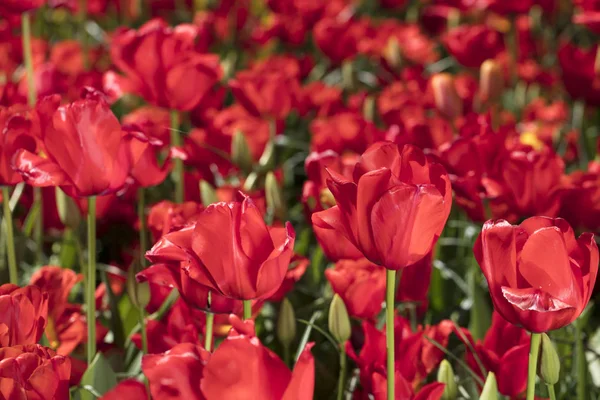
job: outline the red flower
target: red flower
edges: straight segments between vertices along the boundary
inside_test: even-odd
[[[428,296],[433,266],[432,263],[432,252],[414,264],[404,268],[397,290],[396,300],[400,302],[414,302],[418,313],[423,313],[427,310],[428,302]]]
[[[59,186],[69,195],[75,197],[86,197],[113,193],[122,188],[126,180],[130,165],[126,135],[106,102],[96,94],[88,94],[87,98],[69,104],[52,111],[41,107],[43,103],[38,104],[38,113],[49,123],[41,133],[46,159],[25,149],[19,150],[15,156],[14,166],[23,176],[26,182],[34,186]]]
[[[234,79],[229,82],[230,87],[235,97],[246,110],[251,114],[257,117],[270,118],[277,120],[285,119],[297,103],[297,99],[299,95],[300,87],[297,79],[283,72],[269,71],[252,70],[239,72]]]
[[[557,53],[562,73],[562,78],[565,88],[572,98],[585,100],[588,105],[592,106],[596,106],[600,105],[600,78],[596,72],[596,61],[598,50],[596,45],[586,49],[569,42],[566,42],[560,45]]]
[[[522,14],[527,13],[532,6],[538,3],[531,0],[480,0],[477,4],[477,8],[485,9],[497,13],[507,15],[518,14]]]
[[[71,363],[67,357],[57,355],[51,350],[36,344],[0,348],[0,397],[6,399],[51,400],[69,398],[69,380],[71,373]]]
[[[492,324],[483,341],[474,342],[469,332],[463,328],[464,335],[471,343],[486,371],[493,372],[496,376],[499,392],[504,395],[512,398],[516,398],[525,391],[527,383],[527,367],[529,355],[529,336],[525,330],[515,326],[508,322],[498,313],[494,312],[492,318]],[[477,361],[471,352],[467,352],[467,362],[471,369],[477,373],[482,379],[486,380],[486,375],[481,369]]]
[[[345,61],[354,58],[358,52],[358,46],[360,41],[374,33],[374,29],[370,25],[370,20],[366,19],[357,20],[340,15],[333,17],[321,19],[315,26],[313,30],[313,35],[316,46],[335,64],[338,65]]]
[[[332,150],[338,154],[342,154],[346,151],[352,151],[356,153],[362,153],[371,145],[376,142],[383,139],[383,133],[371,122],[365,120],[363,116],[358,113],[350,112],[344,112],[325,119],[318,119],[311,122],[310,129],[312,135],[311,140],[311,151],[321,152]]]
[[[270,350],[261,344],[255,335],[253,321],[241,321],[237,316],[231,316],[230,321],[233,327],[228,337],[216,350],[204,368],[201,388],[206,400],[235,400],[246,397],[251,393],[253,397],[263,400],[312,400],[314,383],[314,360],[310,351],[312,344],[307,345],[297,362],[293,371],[289,370],[284,363]]]
[[[34,10],[44,5],[47,2],[44,0],[3,0],[0,6],[0,15],[11,14],[16,14],[16,15]]]
[[[0,186],[11,185],[15,185],[23,180],[21,175],[13,169],[13,158],[16,152],[22,148],[34,152],[36,148],[36,141],[30,133],[30,122],[21,111],[23,111],[19,106],[8,108],[0,107]]]
[[[170,160],[168,159],[159,166],[157,153],[163,145],[163,142],[158,139],[146,136],[140,132],[132,131],[129,143],[129,148],[131,159],[131,168],[129,175],[138,186],[143,187],[149,187],[157,185],[163,182],[170,170]]]
[[[563,197],[560,216],[566,219],[570,224],[576,228],[585,228],[597,232],[600,228],[600,162],[596,161],[589,162],[587,171],[583,171],[577,170],[570,174],[568,178],[570,184]]]
[[[156,138],[165,144],[168,144],[170,140],[170,118],[169,111],[158,107],[148,106],[142,106],[122,117],[123,127],[131,127],[131,128],[142,132],[148,137]]]
[[[122,381],[116,386],[108,392],[103,395],[100,399],[103,400],[120,400],[125,398],[131,400],[138,400],[147,399],[148,396],[146,390],[144,383],[134,379],[127,379]]]
[[[598,249],[592,233],[584,233],[576,240],[573,231],[566,221],[559,218],[531,217],[516,227],[503,220],[486,222],[474,246],[475,256],[488,282],[490,294],[496,311],[508,321],[532,332],[544,332],[566,326],[575,320],[581,313],[589,301],[598,271]]]
[[[151,207],[148,217],[148,228],[156,240],[172,231],[178,230],[187,225],[195,222],[197,216],[201,213],[204,208],[201,204],[193,202],[185,202],[181,204],[177,204],[167,200],[164,200]]]
[[[301,279],[310,264],[310,262],[307,258],[296,255],[294,255],[290,261],[290,265],[285,275],[285,277],[281,285],[277,291],[268,299],[268,301],[277,302],[283,300],[287,293],[291,291],[296,283]]]
[[[443,38],[443,42],[449,53],[456,58],[458,62],[466,67],[473,68],[478,68],[485,60],[494,58],[504,49],[504,45],[502,35],[498,32],[489,28],[484,25],[462,25],[447,32]]]
[[[110,72],[105,75],[105,89],[116,97],[128,92],[140,95],[148,102],[159,107],[184,111],[193,109],[220,79],[222,74],[219,63],[218,56],[210,54],[199,54],[193,47],[199,29],[192,25],[182,24],[170,29],[163,20],[155,19],[145,24],[137,30],[121,28],[114,34],[111,44],[111,60],[126,76],[120,76]]]
[[[216,203],[209,206],[199,215],[195,225],[163,236],[146,255],[152,263],[176,263],[186,270],[187,280],[199,285],[203,285],[229,298],[243,300],[267,298],[277,291],[285,276],[292,254],[295,234],[291,225],[287,223],[285,228],[266,227],[261,214],[250,198],[244,197],[243,202]]]
[[[157,354],[145,355],[142,360],[142,369],[149,382],[150,391],[154,399],[174,400],[178,399],[201,400],[206,400],[200,391],[200,384],[206,364],[210,356],[209,352],[198,345],[190,343],[179,344],[163,354]]]
[[[343,300],[348,310],[349,315],[362,319],[374,319],[381,311],[385,295],[385,270],[363,258],[355,261],[351,260],[342,260],[337,262],[334,268],[325,270],[325,275],[332,287],[333,291],[339,295]]]
[[[40,340],[47,322],[48,306],[48,294],[42,292],[37,286],[28,286],[21,288],[12,284],[5,284],[0,287],[0,346],[6,347],[9,346],[34,344]]]
[[[451,192],[449,178],[442,166],[428,161],[420,149],[409,145],[399,148],[395,143],[381,142],[372,146],[361,156],[354,169],[352,181],[334,172],[330,172],[329,188],[337,202],[337,206],[312,215],[313,224],[322,229],[328,229],[344,236],[372,262],[390,269],[400,269],[415,263],[421,259],[428,253],[439,236],[449,215],[451,204]]]

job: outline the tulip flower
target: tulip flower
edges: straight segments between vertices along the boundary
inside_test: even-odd
[[[37,286],[28,286],[21,288],[12,284],[5,284],[0,287],[0,345],[4,347],[9,346],[36,344],[41,338],[48,319],[48,294],[41,291]]]
[[[478,68],[485,60],[494,58],[504,49],[504,45],[502,35],[498,32],[484,25],[462,25],[451,30],[446,33],[442,40],[449,53],[456,58],[459,63],[470,68]]]
[[[183,268],[188,278],[184,282],[205,286],[230,299],[249,300],[267,298],[277,291],[285,276],[292,254],[295,234],[289,222],[285,228],[266,227],[262,215],[249,197],[244,197],[243,202],[216,203],[209,206],[198,216],[195,224],[163,236],[146,255],[152,263],[173,263],[168,268]]]
[[[307,345],[297,361],[293,371],[289,370],[281,359],[259,342],[255,335],[254,321],[241,321],[235,316],[230,316],[232,329],[228,337],[211,356],[204,368],[200,387],[206,400],[235,400],[247,397],[250,392],[256,399],[273,400],[313,400],[314,374],[314,360],[310,351],[312,344]]]
[[[142,370],[148,379],[151,394],[153,398],[157,399],[174,400],[178,399],[201,400],[206,400],[200,391],[200,385],[206,363],[210,357],[210,353],[198,345],[190,343],[183,343],[162,354],[157,354],[145,355],[142,360]]]
[[[310,262],[307,258],[296,255],[294,255],[290,261],[290,264],[283,281],[281,285],[277,291],[267,299],[270,301],[275,302],[283,301],[282,300],[286,295],[289,292],[293,290],[294,286],[302,277],[306,271],[310,263]]]
[[[147,396],[146,388],[143,383],[137,380],[133,379],[127,379],[120,382],[113,388],[108,392],[103,395],[100,399],[103,400],[119,400],[125,398],[132,400],[136,400],[147,399],[148,395]]]
[[[486,222],[474,246],[474,253],[488,282],[494,307],[507,321],[536,333],[545,332],[563,327],[574,321],[581,313],[589,301],[598,271],[598,249],[592,233],[584,233],[577,239],[568,223],[561,218],[533,217],[514,227],[504,220]]]
[[[219,80],[221,73],[218,56],[210,54],[201,54],[195,51],[194,42],[198,32],[196,26],[184,24],[171,28],[163,21],[155,19],[146,23],[137,30],[121,28],[113,35],[110,49],[111,58],[115,66],[123,72],[124,76],[108,73],[105,77],[105,88],[117,98],[124,93],[136,93],[153,105],[173,110],[188,111],[195,107]],[[147,59],[148,54],[156,55]],[[187,85],[180,85],[183,80]]]
[[[24,345],[0,348],[0,397],[6,399],[19,399],[24,398],[28,399],[45,400],[65,399],[69,398],[69,381],[71,373],[71,364],[69,358],[57,355],[51,350],[36,344]]]
[[[178,230],[182,228],[186,225],[195,222],[197,216],[202,212],[203,208],[201,204],[193,202],[186,202],[181,204],[177,204],[167,200],[164,200],[154,205],[150,210],[148,217],[148,227],[154,239],[157,240],[163,235],[165,235],[172,231]]]
[[[0,15],[12,14],[16,15],[28,12],[36,9],[42,6],[46,3],[46,0],[5,0],[0,5]]]

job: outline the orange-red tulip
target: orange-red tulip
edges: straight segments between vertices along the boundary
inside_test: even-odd
[[[0,285],[0,346],[4,347],[9,346],[34,344],[40,340],[45,328],[48,316],[48,294],[41,291],[37,286],[28,286],[21,288],[12,284]]]

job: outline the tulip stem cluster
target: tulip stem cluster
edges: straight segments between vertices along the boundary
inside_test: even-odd
[[[541,334],[537,333],[531,333],[530,344],[529,357],[528,366],[528,370],[527,391],[526,400],[535,400],[535,386],[537,370],[537,366],[540,347],[541,338]]]
[[[174,159],[172,176],[175,186],[175,192],[174,199],[176,203],[183,203],[184,199],[184,169],[183,160],[179,158]],[[180,147],[182,142],[181,135],[179,131],[180,119],[178,111],[172,110],[170,115],[171,121],[171,148]]]
[[[396,270],[386,270],[386,338],[387,360],[387,400],[395,400],[394,360],[395,361],[394,351],[395,347],[394,340],[395,336],[394,329],[394,312],[395,310],[394,303],[396,279]]]
[[[92,361],[96,353],[96,320],[95,316],[96,312],[95,298],[96,266],[96,198],[92,195],[88,200],[87,234],[88,244],[88,266],[86,276],[86,307],[87,305],[86,313],[88,333],[87,354],[87,361],[89,365]]]
[[[212,345],[213,331],[214,317],[214,313],[208,312],[206,312],[206,322],[205,331],[204,346],[206,350],[211,351]]]
[[[337,396],[337,400],[344,400],[344,392],[346,375],[347,363],[347,358],[345,350],[342,344],[339,352],[340,356],[340,370],[338,382]]]
[[[12,213],[10,207],[10,195],[8,186],[2,186],[3,208],[3,217],[5,222],[6,234],[6,241],[8,261],[10,283],[14,284],[18,284],[18,273],[15,249],[14,240],[14,233],[12,217]]]

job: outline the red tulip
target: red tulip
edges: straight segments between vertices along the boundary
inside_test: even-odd
[[[596,278],[599,258],[597,246],[592,233],[584,233],[576,240],[573,231],[567,222],[561,218],[533,217],[514,227],[504,220],[486,222],[474,246],[475,256],[487,280],[491,297],[496,311],[508,321],[535,333],[558,329],[571,323],[579,316],[589,301]]]
[[[346,112],[335,115],[329,118],[313,120],[310,125],[311,136],[311,151],[322,152],[331,150],[339,154],[349,151],[360,153],[364,152],[369,146],[378,141],[383,139],[384,133],[377,128],[375,124],[369,121],[365,120],[363,116],[358,113],[352,112]]]
[[[370,147],[361,157],[354,168],[352,181],[334,172],[330,172],[329,188],[337,202],[337,206],[312,215],[313,223],[323,229],[328,229],[344,236],[372,262],[395,270],[406,267],[422,259],[430,250],[441,233],[450,211],[451,203],[451,192],[449,178],[442,166],[428,161],[420,149],[407,145],[401,148],[391,142],[380,142]]]
[[[320,19],[313,29],[313,35],[316,46],[335,64],[338,65],[345,61],[353,58],[357,55],[359,42],[372,34],[374,30],[370,25],[370,20],[366,18],[359,20],[351,18],[344,18],[339,16]]]
[[[177,204],[167,200],[164,200],[152,206],[148,215],[148,227],[156,241],[162,236],[172,231],[178,230],[182,228],[186,225],[191,224],[196,221],[196,217],[201,213],[204,208],[201,204],[193,202],[185,202],[181,204]]]
[[[590,161],[587,171],[576,170],[568,176],[569,186],[564,195],[562,201],[560,216],[566,219],[570,224],[576,228],[585,228],[594,231],[600,230],[600,162],[596,161]]]
[[[337,262],[334,268],[325,270],[325,275],[332,287],[333,291],[341,297],[348,310],[349,315],[362,319],[373,319],[381,312],[385,294],[385,270],[365,259],[355,261],[351,260],[342,260]]]
[[[0,346],[4,347],[9,346],[34,344],[40,340],[47,322],[48,306],[48,294],[42,292],[37,286],[28,286],[21,288],[12,284],[5,284],[0,287]]]
[[[34,186],[59,186],[69,195],[75,197],[86,197],[114,193],[124,186],[130,166],[126,133],[122,130],[118,120],[111,111],[107,103],[97,95],[91,94],[86,98],[58,108],[52,113],[38,105],[38,113],[49,123],[41,133],[44,146],[45,159],[25,149],[18,150],[14,160],[15,167],[23,176],[26,182]]]
[[[155,354],[145,355],[142,360],[142,369],[149,382],[150,391],[154,399],[174,400],[178,399],[201,400],[206,399],[200,391],[200,384],[206,364],[210,356],[209,352],[198,345],[190,343],[179,344],[163,354]]]
[[[469,332],[463,328],[464,335],[475,350],[486,371],[493,372],[496,376],[498,387],[500,393],[511,398],[516,398],[525,391],[527,383],[527,369],[529,354],[529,336],[525,330],[508,323],[499,313],[494,312],[492,318],[492,324],[485,336],[483,341],[474,342]],[[467,352],[467,362],[470,368],[478,374],[482,380],[486,380],[486,374],[482,370],[471,352]]]
[[[268,301],[277,302],[282,300],[286,296],[288,292],[292,291],[295,285],[302,277],[310,264],[310,260],[304,257],[295,254],[290,261],[290,265],[287,271],[284,279],[281,285],[277,291],[267,299]]]
[[[134,379],[127,379],[120,382],[113,388],[108,392],[103,395],[100,399],[103,400],[120,400],[125,398],[131,400],[142,400],[148,397],[144,383]]]
[[[163,236],[146,255],[152,263],[175,263],[185,269],[187,276],[197,285],[203,285],[229,298],[243,300],[267,298],[277,291],[284,279],[292,254],[295,234],[291,225],[287,223],[285,228],[270,228],[265,225],[262,215],[249,197],[244,197],[243,202],[216,203],[209,206],[199,215],[194,225]]]
[[[239,72],[234,79],[228,83],[235,97],[246,110],[254,116],[268,119],[281,120],[286,118],[290,112],[296,105],[300,88],[297,79],[279,71],[257,71],[252,70]]]
[[[142,132],[148,137],[159,139],[165,145],[169,143],[170,139],[170,116],[168,111],[158,107],[148,106],[142,106],[122,117],[123,126],[127,126]]]
[[[146,23],[137,30],[122,28],[114,34],[111,44],[111,58],[116,67],[123,71],[124,77],[109,72],[105,76],[105,89],[115,97],[128,92],[142,96],[146,101],[156,106],[183,111],[193,109],[220,79],[222,73],[217,55],[201,54],[195,51],[194,42],[199,29],[192,25],[182,24],[170,29],[163,20],[155,19]]]
[[[12,14],[16,14],[16,15],[34,10],[42,6],[46,3],[46,0],[3,0],[0,6],[0,15]]]
[[[307,345],[297,362],[293,371],[289,370],[284,363],[271,351],[267,347],[263,346],[255,335],[253,321],[242,321],[235,316],[231,316],[230,321],[233,327],[227,339],[217,348],[204,368],[201,388],[206,400],[236,400],[250,396],[263,400],[312,400],[314,383],[314,360],[310,351],[312,344]]]
[[[71,363],[67,357],[57,355],[51,350],[36,344],[0,348],[0,398],[7,399],[52,400],[69,398],[69,380],[71,373]]]
[[[432,262],[432,254],[431,252],[422,259],[414,264],[404,268],[397,290],[396,300],[400,302],[411,302],[415,304],[416,309],[419,314],[423,314],[427,310],[428,302],[428,297],[432,271],[433,267]]]
[[[593,46],[589,48],[582,48],[571,42],[565,42],[560,45],[557,54],[561,69],[563,82],[566,89],[572,98],[577,99],[582,99],[591,106],[596,106],[600,105],[600,77],[597,73],[597,66],[596,62],[598,51],[598,46]]]
[[[129,143],[129,148],[131,159],[131,168],[129,175],[139,187],[149,187],[157,185],[163,182],[170,170],[170,160],[168,159],[159,166],[157,153],[163,145],[163,142],[155,138],[148,137],[140,132],[132,131]]]
[[[500,52],[504,50],[504,45],[502,35],[498,32],[489,28],[484,25],[462,25],[447,32],[443,38],[443,42],[449,53],[456,58],[458,62],[466,67],[473,68],[478,68],[485,60],[495,58]]]
[[[31,123],[21,111],[25,111],[16,105],[10,108],[0,107],[0,130],[3,134],[0,134],[0,186],[15,185],[23,180],[22,176],[12,168],[13,158],[16,152],[22,148],[34,152],[36,148],[36,141],[29,131]]]

